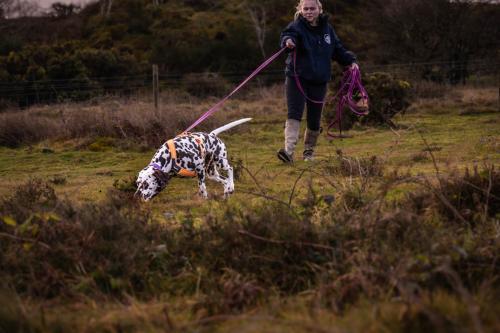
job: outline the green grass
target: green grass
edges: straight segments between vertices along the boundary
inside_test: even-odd
[[[432,104],[413,107],[410,112],[395,119],[400,129],[391,130],[387,127],[375,128],[358,128],[348,132],[353,138],[329,140],[324,134],[320,139],[316,159],[324,161],[336,156],[336,151],[341,150],[345,156],[353,158],[366,158],[374,155],[381,159],[388,170],[397,169],[414,174],[423,173],[434,174],[435,168],[429,154],[425,152],[426,146],[424,139],[431,148],[440,171],[446,173],[451,167],[460,169],[475,164],[489,163],[496,164],[500,161],[500,126],[497,112],[483,112],[473,115],[460,115],[463,103],[452,103],[441,108]],[[127,149],[108,147],[103,151],[79,150],[77,142],[46,142],[30,147],[16,149],[0,148],[0,194],[7,194],[17,185],[33,177],[49,180],[55,177],[64,177],[67,181],[62,185],[56,185],[57,192],[81,201],[100,200],[116,180],[133,178],[141,168],[148,164],[156,149],[142,152],[137,149]],[[276,112],[255,118],[247,127],[247,131],[234,134],[230,132],[220,135],[228,147],[230,159],[242,161],[243,165],[255,175],[256,180],[261,186],[287,193],[302,169],[311,166],[300,161],[293,166],[283,165],[276,159],[275,153],[282,146],[284,117],[281,113]],[[204,206],[196,196],[197,188],[195,179],[175,179],[155,201],[154,206],[189,207],[192,200]],[[254,181],[243,172],[244,177],[236,182],[235,200],[248,201],[248,195],[239,194],[238,189],[250,190],[255,187]],[[209,183],[209,192],[221,196],[221,190],[217,184]],[[296,155],[300,158],[302,143],[298,144]],[[41,152],[46,147],[52,149],[52,153]],[[278,98],[276,103],[283,103]]]

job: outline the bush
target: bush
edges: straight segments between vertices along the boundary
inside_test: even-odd
[[[472,171],[467,167],[463,175],[456,171],[452,172],[449,176],[440,178],[439,184],[429,188],[433,191],[431,196],[426,193],[418,192],[410,195],[415,207],[433,207],[445,220],[453,222],[459,220],[465,221],[473,226],[481,223],[489,217],[494,219],[500,210],[500,199],[497,194],[500,193],[500,172],[492,165],[479,170],[476,166]]]
[[[0,87],[3,97],[16,102],[21,106],[27,106],[37,103],[70,100],[86,100],[107,91],[129,93],[126,87],[137,87],[145,84],[142,77],[137,76],[137,73],[144,73],[145,68],[144,61],[139,60],[126,48],[121,49],[101,50],[83,46],[82,42],[72,41],[74,42],[57,43],[40,47],[29,45],[22,49],[0,58],[0,81],[11,82],[9,86]],[[103,78],[97,82],[96,78]]]
[[[370,113],[368,116],[361,118],[363,123],[377,124],[392,123],[390,120],[398,113],[403,113],[410,106],[409,99],[410,85],[408,82],[400,80],[387,73],[374,73],[365,78],[365,85],[370,97]]]
[[[58,198],[50,186],[40,181],[33,180],[18,188],[11,197],[0,200],[0,281],[24,297],[39,299],[89,296],[93,297],[112,296],[120,298],[127,295],[154,300],[158,295],[188,297],[196,295],[192,308],[198,318],[212,315],[241,313],[268,301],[273,295],[292,296],[307,291],[313,304],[340,313],[362,299],[383,301],[397,297],[406,303],[425,293],[433,296],[443,290],[465,303],[464,290],[481,290],[481,294],[499,292],[490,279],[500,273],[496,264],[498,249],[497,238],[498,190],[500,179],[495,168],[485,168],[453,177],[434,185],[426,184],[397,203],[386,201],[384,191],[394,185],[404,183],[404,178],[389,178],[381,185],[382,193],[375,195],[370,187],[346,183],[338,192],[339,200],[329,204],[317,198],[311,183],[307,200],[298,200],[292,206],[267,199],[253,201],[250,207],[243,208],[236,203],[227,202],[206,214],[201,221],[188,214],[174,218],[175,222],[156,221],[157,216],[134,201],[131,186],[116,184],[104,202],[78,206]],[[456,217],[445,202],[450,203],[470,224],[456,223]],[[351,170],[335,169],[322,174],[334,178]],[[370,182],[373,176],[362,173],[363,182]],[[471,215],[464,215],[465,210],[472,210]],[[414,185],[415,177],[406,181]]]
[[[320,302],[325,302],[339,311],[363,296],[375,299],[399,292],[393,289],[394,278],[427,290],[451,287],[439,269],[445,266],[456,271],[467,286],[477,287],[498,270],[494,264],[497,246],[494,241],[495,215],[498,210],[498,198],[490,191],[489,213],[485,214],[484,206],[457,202],[456,193],[466,193],[452,185],[444,186],[439,194],[461,211],[470,206],[478,216],[476,225],[465,234],[463,224],[445,223],[454,219],[435,196],[436,189],[425,188],[396,205],[384,203],[383,197],[363,194],[363,198],[352,205],[356,185],[339,192],[340,199],[332,206],[314,198],[314,189],[310,191],[311,200],[299,201],[293,209],[276,201],[264,200],[245,209],[233,204],[224,205],[221,210],[208,213],[200,224],[188,214],[172,224],[154,220],[152,214],[132,200],[132,190],[111,191],[105,202],[78,206],[58,198],[50,186],[40,181],[32,180],[0,202],[0,249],[1,281],[23,295],[41,298],[86,295],[120,295],[130,294],[150,298],[162,293],[183,296],[201,293],[197,306],[210,314],[239,312],[254,306],[274,292],[291,296],[306,290],[316,290]],[[499,189],[498,171],[490,170],[483,180],[484,171],[456,177],[454,184],[474,184],[470,188],[478,192]]]
[[[119,198],[110,197],[110,201],[105,204],[76,207],[70,203],[59,199],[49,185],[34,179],[23,186],[11,197],[0,203],[0,231],[13,235],[0,244],[2,251],[0,255],[2,283],[11,286],[19,293],[45,298],[75,295],[79,293],[93,294],[102,293],[119,295],[125,292],[141,292],[147,290],[150,271],[147,268],[152,250],[148,250],[160,233],[160,224],[148,225],[149,215],[138,209],[125,209],[122,205],[128,201],[124,195]]]

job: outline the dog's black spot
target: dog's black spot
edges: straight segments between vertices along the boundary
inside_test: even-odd
[[[218,145],[217,144],[214,154],[216,155],[214,156],[219,156],[221,152],[221,147]]]
[[[157,160],[157,161],[161,166],[165,165],[166,161],[166,159],[164,157],[160,156]]]

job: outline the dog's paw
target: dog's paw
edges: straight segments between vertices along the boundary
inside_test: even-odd
[[[201,183],[199,187],[199,191],[198,192],[199,196],[203,198],[204,199],[208,199],[208,193],[206,187],[207,186],[203,183]]]
[[[230,196],[231,195],[234,193],[234,189],[230,189],[232,190],[228,190],[224,191],[224,199],[228,199]]]

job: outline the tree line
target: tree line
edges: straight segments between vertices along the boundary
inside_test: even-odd
[[[33,0],[0,0],[0,82],[30,89],[30,82],[49,85],[55,80],[71,80],[86,85],[96,85],[105,92],[106,86],[93,78],[100,77],[119,77],[150,74],[150,64],[158,64],[163,74],[185,74],[193,72],[242,72],[253,68],[277,49],[280,31],[292,20],[297,0],[123,0],[119,1],[105,0],[94,1],[82,7],[56,3],[40,16],[34,16]],[[362,64],[378,64],[428,62],[429,66],[423,68],[419,77],[440,82],[464,83],[468,76],[468,64],[478,59],[493,59],[494,71],[500,54],[498,45],[499,35],[500,6],[496,1],[450,0],[323,0],[323,7],[345,45],[356,53]],[[274,69],[283,68],[283,61],[272,64]],[[3,99],[7,94],[0,84]]]

